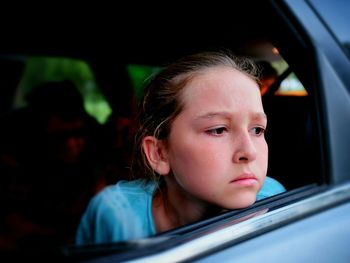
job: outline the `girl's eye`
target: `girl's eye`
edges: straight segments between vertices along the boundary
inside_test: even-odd
[[[265,128],[261,127],[254,127],[252,130],[254,134],[254,135],[258,135],[259,136],[265,133]]]
[[[224,127],[220,127],[212,129],[206,131],[206,133],[210,134],[211,135],[217,136],[223,134],[227,129]]]

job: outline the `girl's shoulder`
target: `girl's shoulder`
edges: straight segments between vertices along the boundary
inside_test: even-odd
[[[117,184],[107,186],[95,195],[91,201],[93,206],[100,206],[102,202],[102,204],[109,206],[128,206],[138,200],[144,200],[144,198],[151,197],[156,187],[155,182],[138,179],[140,180],[125,181],[123,180],[116,183]]]
[[[276,180],[270,177],[266,177],[264,184],[260,191],[258,192],[257,196],[257,200],[259,200],[275,195],[285,192],[286,190],[283,185]]]

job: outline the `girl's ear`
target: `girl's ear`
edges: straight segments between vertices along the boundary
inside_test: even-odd
[[[167,156],[166,148],[163,141],[159,140],[152,136],[146,136],[143,140],[142,144],[143,150],[149,163],[153,170],[157,172],[160,175],[167,175],[170,171],[170,165]]]

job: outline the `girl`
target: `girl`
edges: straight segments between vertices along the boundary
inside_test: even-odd
[[[151,80],[145,89],[144,98],[140,106],[139,120],[140,126],[136,139],[136,150],[133,171],[137,179],[130,181],[120,181],[115,185],[107,187],[93,198],[81,220],[76,237],[76,244],[100,243],[120,241],[146,237],[206,218],[227,209],[236,209],[248,207],[256,201],[285,191],[284,187],[275,180],[266,176],[268,159],[268,147],[264,137],[267,121],[263,108],[254,65],[248,60],[237,58],[228,53],[216,52],[206,52],[185,57],[165,68]]]

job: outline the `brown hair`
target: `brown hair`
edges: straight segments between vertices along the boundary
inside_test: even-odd
[[[160,140],[166,140],[170,133],[171,126],[174,120],[182,110],[183,106],[180,99],[183,89],[190,80],[206,69],[219,66],[224,66],[233,68],[248,76],[258,83],[256,66],[251,59],[241,57],[237,57],[227,51],[221,51],[217,52],[203,52],[181,58],[163,69],[151,78],[145,87],[143,100],[140,102],[138,116],[139,128],[135,138],[135,151],[133,157],[132,169],[134,177],[152,179],[158,181],[159,177],[150,166],[143,151],[142,146],[143,138],[150,135]]]

